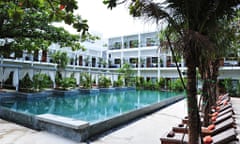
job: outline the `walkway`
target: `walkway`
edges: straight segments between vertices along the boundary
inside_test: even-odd
[[[160,144],[159,138],[166,132],[170,130],[172,126],[177,125],[186,114],[186,100],[181,101],[176,103],[172,105],[140,119],[136,121],[111,132],[102,136],[97,139],[87,142],[90,144],[144,144],[148,143],[155,144]],[[0,119],[0,144],[44,144],[49,143],[58,144],[81,144],[76,142],[60,137],[56,135],[45,132],[32,130]],[[240,99],[236,98],[232,98],[232,102],[236,113],[236,118],[239,132],[240,128]]]
[[[235,113],[235,116],[234,116],[236,120],[237,130],[236,130],[238,134],[238,136],[237,136],[239,140],[239,143],[235,143],[237,144],[239,144],[240,143],[240,98],[231,98],[232,105]],[[234,143],[230,143],[233,144],[234,144]]]

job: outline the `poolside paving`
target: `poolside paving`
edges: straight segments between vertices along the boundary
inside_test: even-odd
[[[147,143],[155,144],[160,144],[159,138],[165,133],[171,129],[171,127],[180,123],[182,118],[186,115],[187,106],[186,104],[186,100],[182,100],[178,102],[160,110],[152,114],[146,116],[119,128],[107,133],[102,135],[95,139],[86,143],[91,144],[149,144]],[[85,144],[72,141],[50,133],[42,131],[37,131],[17,125],[13,123],[5,121],[0,119],[0,144]],[[236,113],[235,118],[236,116],[237,129],[239,135],[240,128],[240,98],[232,98],[233,107]]]
[[[98,139],[90,143],[95,144],[145,144],[149,143],[154,144],[159,144],[160,142],[159,137],[171,129],[171,127],[180,123],[182,118],[186,115],[186,102],[187,101],[183,100],[181,101],[176,103],[172,105],[140,119],[126,126]]]
[[[238,136],[237,136],[239,140],[240,140],[240,98],[231,98],[232,105],[235,113],[235,116],[234,116],[236,120],[236,124],[237,128],[236,130],[238,134]],[[238,144],[240,143],[240,141],[239,142]]]

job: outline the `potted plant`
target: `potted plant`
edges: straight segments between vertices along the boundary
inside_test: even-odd
[[[108,63],[108,64],[109,69],[112,65],[112,62],[109,58]]]
[[[124,48],[128,48],[128,43],[126,42],[124,42]]]
[[[102,64],[105,69],[107,65],[107,62],[105,61],[103,61]]]
[[[27,73],[22,80],[19,81],[19,91],[26,92],[33,92],[34,91],[33,86],[33,82],[30,78],[28,73]]]
[[[140,62],[141,67],[145,67],[145,65],[146,59],[142,58],[141,57]]]
[[[113,86],[116,87],[122,87],[123,85],[123,78],[120,76],[118,76],[118,80],[116,81],[114,81]]]
[[[63,90],[68,90],[76,87],[76,79],[74,78],[74,74],[70,74],[72,75],[69,77],[64,78],[60,80],[60,85]]]
[[[83,89],[91,89],[92,87],[92,82],[91,75],[88,73],[81,73],[80,79],[82,86]]]
[[[84,93],[95,93],[99,92],[99,89],[93,89],[92,86],[93,81],[92,83],[92,78],[91,74],[84,72],[86,73],[81,73],[80,80],[81,87],[80,91]]]
[[[121,43],[119,42],[115,42],[114,47],[114,49],[120,49],[121,47]]]
[[[101,76],[99,79],[99,85],[98,83],[99,88],[109,88],[111,84],[111,80],[105,76]]]
[[[137,48],[138,46],[138,40],[134,40],[130,41],[130,48]]]
[[[84,59],[85,65],[85,66],[89,66],[90,61],[90,57],[88,56]]]
[[[159,63],[161,68],[162,66],[163,68],[163,60],[160,58]]]
[[[132,67],[136,67],[137,65],[137,59],[135,58],[131,60],[131,65]]]
[[[53,62],[57,64],[58,69],[64,69],[67,65],[69,61],[69,57],[68,57],[66,52],[62,52],[58,51],[57,52],[52,54],[52,58]]]
[[[46,88],[47,88],[51,87],[52,83],[52,82],[49,76],[45,74],[37,73],[39,74],[35,74],[33,77],[33,85],[34,91],[40,91]]]
[[[101,68],[99,67],[103,66],[103,61],[104,63],[103,58],[99,57],[98,60],[98,67]]]

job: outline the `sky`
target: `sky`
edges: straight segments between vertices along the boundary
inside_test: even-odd
[[[126,5],[121,5],[116,8],[112,10],[108,9],[107,6],[102,3],[103,0],[78,0],[78,5],[79,9],[75,12],[81,15],[83,19],[87,19],[88,20],[89,30],[91,32],[98,33],[104,38],[114,37],[119,36],[125,35],[134,34],[145,32],[151,32],[156,30],[156,25],[152,22],[147,22],[146,20],[133,18],[133,17],[129,15],[129,12]]]

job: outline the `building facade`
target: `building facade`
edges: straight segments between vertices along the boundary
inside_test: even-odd
[[[175,62],[173,60],[172,54],[170,50],[165,48],[165,49],[159,47],[160,44],[158,36],[158,32],[151,32],[147,33],[143,33],[110,38],[108,40],[107,60],[110,64],[109,71],[115,71],[125,63],[129,63],[135,71],[136,76],[143,77],[148,80],[156,80],[161,77],[166,78],[178,78],[179,76],[176,66]],[[240,69],[239,58],[232,59],[226,58],[222,60],[219,77],[220,79],[225,78],[240,79]],[[184,78],[187,70],[185,66],[185,63],[182,57],[178,59],[177,63]],[[236,55],[239,57],[239,54]]]
[[[62,48],[57,44],[52,44],[47,51],[36,51],[30,52],[24,51],[19,54],[17,53],[13,53],[6,57],[1,56],[0,65],[0,82],[2,86],[12,72],[13,74],[13,85],[17,87],[18,85],[18,81],[22,79],[27,73],[32,77],[35,73],[40,72],[49,74],[54,82],[57,65],[53,61],[52,55],[58,51],[66,52],[70,59],[65,70],[67,72],[63,75],[67,77],[74,72],[78,84],[80,84],[79,75],[83,72],[88,72],[92,74],[93,79],[98,83],[98,77],[103,74],[108,76],[113,81],[117,80],[118,74],[118,69],[125,63],[129,63],[134,71],[135,72],[135,76],[142,77],[147,80],[157,81],[160,77],[171,79],[175,79],[179,77],[175,62],[173,60],[171,51],[168,49],[164,49],[159,47],[160,44],[158,36],[158,32],[150,32],[144,33],[109,38],[107,44],[103,41],[100,40],[95,43],[88,42],[84,43],[86,51],[79,50],[77,51],[72,51],[70,47]],[[222,62],[219,73],[219,79],[230,78],[240,80],[240,76],[239,53],[237,58],[225,58]],[[184,78],[187,70],[183,58],[179,58],[177,63],[179,66],[181,74],[182,74]]]

